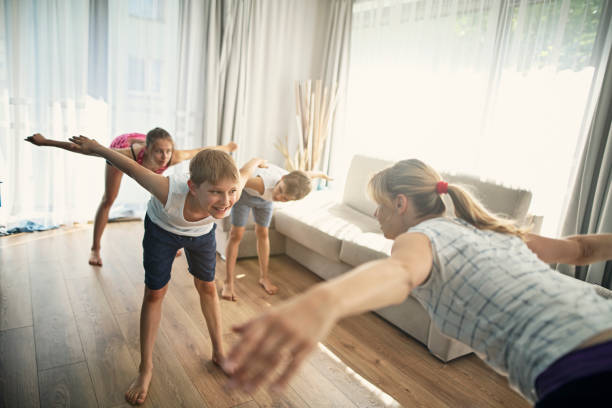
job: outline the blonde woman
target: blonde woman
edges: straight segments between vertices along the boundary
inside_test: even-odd
[[[241,337],[229,354],[225,368],[234,373],[230,381],[231,386],[250,389],[268,381],[281,388],[286,385],[309,353],[340,318],[402,302],[411,293],[423,305],[436,325],[443,333],[468,345],[484,357],[488,364],[508,375],[510,384],[527,399],[542,407],[569,404],[573,406],[591,406],[603,397],[609,403],[607,386],[612,380],[612,302],[598,295],[593,285],[567,277],[551,269],[547,263],[587,264],[612,258],[612,234],[574,236],[561,239],[551,239],[532,234],[509,221],[493,216],[461,187],[444,182],[432,168],[417,160],[404,160],[376,174],[370,181],[369,188],[378,206],[375,214],[386,237],[395,240],[390,258],[365,264],[340,277],[318,285],[249,322],[234,329]],[[445,207],[442,197],[447,193],[455,208],[456,218],[444,217]],[[278,377],[274,374],[279,365],[283,367]]]
[[[174,142],[170,134],[160,127],[150,130],[147,134],[137,133],[122,134],[114,138],[109,147],[114,150],[144,167],[158,174],[162,174],[167,168],[183,161],[189,160],[206,147],[186,150],[175,150]],[[89,260],[89,264],[96,266],[102,266],[101,249],[101,239],[108,220],[110,210],[118,194],[123,173],[107,160],[105,171],[105,191],[94,218],[93,241]],[[72,143],[48,139],[38,133],[24,139],[35,145],[57,147],[66,150],[79,153],[76,146]],[[232,142],[227,144],[213,147],[211,148],[229,153],[235,151],[238,147],[236,143]]]

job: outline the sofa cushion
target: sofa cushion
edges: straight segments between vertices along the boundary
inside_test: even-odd
[[[385,238],[381,232],[365,232],[343,240],[340,253],[340,260],[352,266],[357,266],[370,261],[383,258],[390,256],[393,241]]]
[[[490,211],[494,213],[503,215],[521,222],[525,219],[532,197],[532,193],[523,189],[513,188],[499,184],[493,181],[488,181],[467,175],[442,173],[441,175],[446,181],[464,186],[471,193]]]
[[[378,224],[374,218],[366,216],[344,204],[331,202],[317,203],[312,204],[314,200],[305,199],[276,212],[276,229],[281,233],[310,249],[334,261],[340,261],[340,251],[343,240],[368,232],[378,232]]]
[[[352,160],[350,166],[347,176],[342,202],[365,215],[372,216],[376,208],[376,204],[368,197],[367,186],[370,179],[373,175],[384,168],[391,166],[394,162],[360,155],[355,155]]]

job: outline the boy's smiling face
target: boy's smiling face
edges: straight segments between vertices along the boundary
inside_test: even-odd
[[[238,182],[229,179],[225,179],[215,183],[203,182],[198,186],[189,181],[190,192],[194,195],[200,205],[201,209],[209,213],[212,217],[220,219],[226,217],[234,204],[237,200],[238,188]]]

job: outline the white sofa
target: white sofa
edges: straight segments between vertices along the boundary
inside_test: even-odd
[[[375,205],[367,196],[367,182],[375,172],[392,164],[391,162],[364,156],[355,156],[351,163],[342,196],[337,193],[325,191],[312,193],[303,200],[286,204],[276,209],[274,216],[274,232],[277,252],[284,249],[285,253],[324,279],[333,278],[365,262],[389,256],[392,242],[384,238],[374,216]],[[470,348],[441,334],[431,322],[425,310],[415,298],[409,296],[402,304],[378,310],[378,314],[414,338],[425,344],[432,353],[445,362],[471,352]],[[531,192],[505,187],[468,176],[452,175],[442,175],[447,181],[460,183],[469,188],[491,210],[519,220],[525,220],[531,199]],[[226,237],[218,233],[218,249],[224,250]],[[244,256],[255,256],[253,250],[244,249]],[[247,247],[254,247],[254,242],[247,242]],[[243,252],[242,241],[239,257]]]
[[[367,261],[388,257],[393,242],[384,238],[373,214],[376,206],[367,196],[367,184],[371,176],[380,169],[390,166],[393,162],[362,156],[355,156],[351,163],[342,197],[332,197],[315,193],[303,200],[275,211],[276,230],[286,238],[285,247],[286,253],[324,279],[335,277]],[[467,346],[443,336],[431,322],[425,310],[415,298],[409,296],[402,304],[378,310],[378,314],[408,334],[426,345],[431,352],[443,361],[448,361],[471,352]],[[460,183],[469,188],[490,210],[518,220],[525,220],[531,199],[531,193],[525,190],[513,189],[467,176],[444,174],[444,179],[450,182]]]

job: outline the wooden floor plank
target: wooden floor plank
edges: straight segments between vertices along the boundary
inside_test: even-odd
[[[86,363],[82,362],[74,364],[50,369],[39,372],[40,400],[42,408],[49,407],[96,407],[98,406],[93,386]]]
[[[157,337],[153,355],[154,361],[154,374],[150,387],[146,406],[171,407],[206,407],[206,404],[183,368],[164,333],[161,330]],[[140,361],[139,323],[140,313],[130,313],[118,316],[119,324],[128,342],[130,352],[134,361]]]
[[[240,392],[228,393],[224,388],[227,378],[220,368],[212,362],[212,346],[208,335],[204,335],[190,318],[191,314],[202,314],[200,307],[184,310],[172,293],[168,293],[164,301],[164,309],[161,327],[186,371],[209,406],[214,407],[232,407],[253,399],[250,395]],[[195,293],[195,287],[191,290]]]
[[[55,367],[71,364],[85,360],[79,335],[62,273],[61,266],[57,263],[35,261],[29,263],[31,273],[32,305],[34,320],[34,330],[36,345],[36,354],[39,370],[44,370]]]
[[[137,369],[135,364],[130,355],[127,345],[95,276],[87,278],[69,279],[67,281],[71,302],[75,315],[88,366],[93,382],[100,407],[111,407],[124,402],[124,393],[133,379]]]
[[[34,325],[33,324],[30,291],[30,283],[27,262],[9,261],[0,262],[0,330],[4,330]]]
[[[39,400],[38,381],[33,330],[32,326],[0,331],[0,406],[7,407],[39,407]]]

